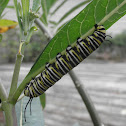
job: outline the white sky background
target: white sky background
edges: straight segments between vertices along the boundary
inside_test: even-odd
[[[111,35],[116,35],[124,31],[125,29],[126,31],[126,15],[124,16],[118,21],[107,30],[107,33]],[[55,21],[58,21],[65,13],[66,12],[69,10],[70,10],[70,8],[83,1],[85,0],[68,0],[61,9],[56,12],[55,17],[54,15],[51,19]],[[5,16],[4,17],[4,18],[13,20],[17,20],[15,12],[15,10],[11,9],[6,9],[5,12],[7,12]],[[81,7],[81,8],[75,11],[74,10],[74,14],[73,12],[69,17],[73,17],[77,15],[84,7]],[[53,10],[57,5],[58,7],[58,3],[59,5],[61,1],[62,3],[62,0],[59,0],[59,2],[58,1],[56,5],[55,3],[55,6],[51,9]],[[10,0],[9,4],[7,5],[13,5],[13,0]],[[65,19],[68,20],[68,19],[69,18]]]

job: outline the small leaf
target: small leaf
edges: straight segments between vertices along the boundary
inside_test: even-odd
[[[21,19],[23,15],[22,14],[22,8],[20,2],[18,2],[18,9]]]
[[[40,9],[41,0],[33,0],[32,12],[34,12],[38,11],[39,7]]]
[[[47,21],[47,17],[48,13],[47,15],[47,9],[46,0],[41,0],[41,2],[43,13],[41,18],[42,22],[46,25],[48,24]]]
[[[44,109],[46,105],[46,94],[45,93],[39,96],[42,107]]]
[[[20,11],[21,7],[21,6],[19,2],[16,1],[18,0],[12,0],[14,1],[14,5],[16,10],[16,13],[19,25],[21,33],[23,31],[22,18],[22,14],[20,16],[20,13],[22,13],[21,10]]]
[[[2,34],[0,34],[0,43],[2,40]]]
[[[47,20],[48,14],[50,9],[57,0],[41,0],[41,4],[43,12],[42,16],[41,17],[42,22],[46,25],[48,25],[48,18]]]
[[[23,25],[24,33],[26,36],[29,26],[29,11],[30,1],[28,0],[21,0],[22,3],[23,15],[22,21],[23,19]]]
[[[10,0],[0,0],[0,18],[3,11],[7,5],[9,1]]]
[[[8,31],[10,29],[12,29],[16,27],[18,23],[14,21],[5,19],[1,19],[0,22],[0,33],[2,33]]]
[[[29,12],[29,21],[33,21],[35,18],[39,18],[39,15],[37,13],[33,12]]]

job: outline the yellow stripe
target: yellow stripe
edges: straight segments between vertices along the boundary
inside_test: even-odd
[[[87,47],[88,50],[91,54],[92,50],[92,49],[87,46],[83,41],[82,44],[86,47]]]
[[[73,50],[71,50],[74,55],[76,55],[76,58],[77,56],[80,62],[84,59],[81,59],[81,57],[77,55],[77,53]]]
[[[43,82],[41,77],[40,76],[41,81],[38,79],[39,82],[46,91],[48,88],[49,87],[45,86]]]
[[[65,63],[67,67],[71,70],[72,69],[70,65],[62,58],[61,59],[63,63],[64,61],[64,65]]]
[[[95,40],[101,45],[101,41],[97,39],[94,37],[92,38]]]

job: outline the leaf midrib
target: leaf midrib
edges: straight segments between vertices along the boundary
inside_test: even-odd
[[[101,20],[98,24],[99,25],[101,25],[114,14],[125,4],[126,4],[126,0],[124,1],[113,10]],[[94,29],[95,28],[91,28],[88,32],[83,35],[82,36],[83,39],[92,34],[90,33],[93,33]],[[107,29],[106,28],[106,30],[107,30]]]

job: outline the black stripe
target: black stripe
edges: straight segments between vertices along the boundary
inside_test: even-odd
[[[65,68],[64,67],[61,62],[63,61],[58,60],[63,56],[59,54],[57,54],[56,60],[58,61],[56,61],[59,69],[61,73],[61,74],[65,75],[67,72]]]
[[[33,85],[32,85],[35,93],[36,93],[37,96],[41,95],[41,93],[35,89],[34,82]]]
[[[82,46],[80,43],[79,44],[81,48],[84,51],[82,53],[84,52],[86,54],[86,57],[88,57],[89,53],[85,50],[85,48],[89,51],[86,46],[85,46],[84,45]],[[85,41],[83,40],[84,43],[86,44]],[[82,42],[81,43],[82,43]],[[83,46],[84,46],[84,47]],[[85,47],[85,48],[84,47]]]
[[[37,84],[40,89],[44,92],[47,90],[48,89],[45,89],[40,83],[39,84],[37,80]],[[38,77],[39,80],[42,81],[41,77]],[[43,83],[44,85],[44,82]]]
[[[53,86],[47,82],[43,76],[43,73],[41,73],[41,76],[45,86],[49,88],[49,87]]]
[[[92,39],[89,35],[89,38],[91,42],[90,41],[90,46],[93,51],[96,50],[99,46],[95,43],[94,39]],[[95,47],[94,48],[94,46],[95,46]]]

